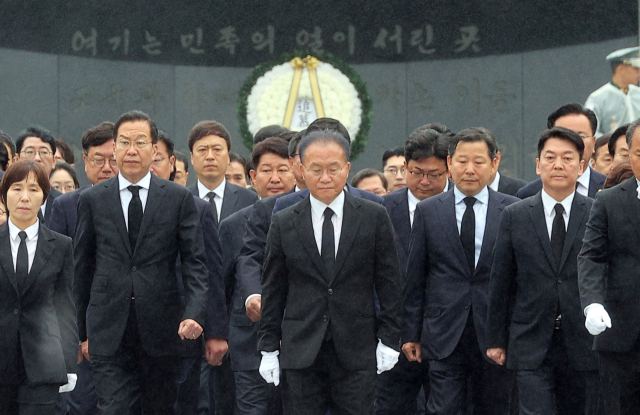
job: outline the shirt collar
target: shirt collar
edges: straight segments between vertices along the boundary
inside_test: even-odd
[[[411,191],[408,187],[407,189],[407,194],[409,210],[410,213],[415,211],[416,207],[416,206],[420,201]]]
[[[577,179],[577,183],[581,184],[583,186],[587,189],[589,189],[589,187],[591,168],[587,167],[581,176]]]
[[[543,206],[546,216],[551,216],[551,214],[554,210],[556,204],[561,203],[566,213],[570,214],[571,207],[576,191],[573,192],[563,200],[559,202],[553,198],[542,188],[541,195]]]
[[[8,223],[9,231],[11,239],[16,240],[20,240],[18,235],[21,231],[12,221],[9,216]],[[27,240],[31,240],[38,234],[39,228],[39,219],[34,224],[25,229],[27,236]]]
[[[138,181],[135,185],[148,190],[150,186],[151,176],[150,170],[142,179]],[[127,179],[119,172],[118,175],[119,190],[121,191],[125,189],[134,184]]]
[[[473,197],[478,201],[484,204],[488,205],[489,193],[488,186],[485,186],[480,192]],[[463,203],[463,200],[467,197],[456,187],[454,187],[455,204]]]
[[[500,173],[496,171],[496,175],[493,181],[489,186],[491,189],[497,192],[499,187],[500,175]]]
[[[197,182],[198,190],[199,194],[202,197],[213,191],[218,198],[223,199],[224,192],[225,190],[226,180],[224,177],[223,180],[218,187],[217,187],[213,190],[208,189],[199,179]]]
[[[638,200],[639,198],[640,200],[640,179],[639,181],[637,177],[636,180],[638,186],[637,187]]]
[[[343,215],[345,197],[344,195],[344,191],[343,191],[328,205],[320,201],[310,194],[310,198],[311,206],[313,214],[317,217],[322,218],[327,207],[331,208],[338,219],[341,219]]]

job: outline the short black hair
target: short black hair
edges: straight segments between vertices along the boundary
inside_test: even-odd
[[[388,159],[392,157],[397,156],[405,157],[405,147],[403,146],[399,146],[392,149],[389,149],[384,152],[382,156],[382,168],[384,169],[387,163]]]
[[[596,160],[597,151],[602,147],[605,146],[607,147],[607,151],[609,151],[608,148],[608,144],[610,140],[611,136],[611,134],[606,134],[596,139],[596,140],[594,148],[594,151],[592,155],[593,160]]]
[[[205,120],[197,123],[191,130],[189,134],[188,143],[189,150],[193,153],[193,145],[199,140],[210,135],[215,135],[224,139],[227,145],[227,151],[231,151],[231,138],[229,132],[223,124],[213,120]]]
[[[412,160],[417,161],[433,157],[444,161],[446,166],[450,136],[432,129],[416,129],[409,137],[405,143],[404,152],[404,156],[407,163]]]
[[[359,171],[353,178],[351,182],[352,186],[357,188],[359,183],[363,180],[367,178],[373,177],[377,177],[381,179],[385,191],[388,187],[388,182],[386,178],[382,173],[375,169],[371,168],[366,168]]]
[[[270,137],[278,137],[282,134],[291,131],[287,128],[279,125],[274,124],[260,128],[255,134],[253,138],[253,142],[254,146],[258,143]]]
[[[0,168],[3,172],[4,171],[6,170],[9,159],[9,151],[6,146],[0,143]]]
[[[284,139],[277,137],[269,137],[255,145],[251,155],[251,161],[252,169],[256,169],[259,164],[261,157],[266,154],[273,154],[288,161],[288,148],[287,143]]]
[[[640,125],[640,118],[637,119],[631,123],[629,125],[626,132],[626,138],[627,144],[630,150],[631,150],[631,146],[633,137],[635,131]]]
[[[337,132],[346,140],[349,145],[351,145],[351,141],[349,133],[345,126],[338,120],[333,118],[326,117],[322,117],[315,120],[308,126],[306,130],[307,134],[313,131],[321,131],[332,130]]]
[[[246,160],[245,158],[240,155],[236,153],[229,153],[230,163],[233,162],[237,162],[245,166],[247,161]]]
[[[181,161],[184,165],[185,173],[188,173],[189,164],[189,160],[187,156],[182,153],[178,151],[175,151],[174,154],[176,161]]]
[[[9,147],[12,154],[8,155],[11,159],[16,153],[16,146],[14,141],[10,136],[10,135],[0,130],[0,144],[7,144]]]
[[[7,208],[7,193],[12,184],[27,179],[32,171],[38,184],[43,193],[43,197],[42,204],[46,201],[50,192],[50,185],[49,178],[46,173],[42,164],[32,160],[26,159],[22,159],[10,165],[5,173],[2,177],[0,184],[0,198]]]
[[[343,150],[346,162],[349,162],[350,152],[350,146],[346,138],[338,131],[329,129],[323,130],[316,130],[306,134],[302,140],[299,147],[299,153],[302,164],[304,164],[304,153],[309,146],[316,143],[334,143],[340,146]]]
[[[484,128],[479,128],[475,127],[461,130],[454,136],[450,140],[449,149],[448,153],[449,157],[453,157],[457,148],[457,145],[461,142],[485,142],[488,148],[488,154],[491,160],[495,160],[498,151],[497,144],[492,134],[487,134],[487,130]]]
[[[426,124],[415,129],[411,134],[417,133],[418,132],[422,130],[430,130],[428,129],[434,130],[442,134],[445,134],[451,136],[451,137],[455,135],[447,126],[438,122],[432,122],[427,124]]]
[[[297,153],[300,142],[305,134],[307,130],[305,129],[303,130],[298,132],[289,140],[288,147],[288,153],[291,158],[295,157],[296,153]]]
[[[81,140],[81,144],[83,151],[86,155],[91,147],[96,147],[101,145],[105,143],[110,140],[115,139],[114,131],[114,124],[111,122],[103,122],[90,128],[84,132]]]
[[[612,133],[608,142],[608,146],[610,155],[613,157],[615,156],[615,150],[616,144],[619,138],[626,135],[628,129],[630,124],[628,123],[619,127]],[[625,140],[626,142],[626,138],[625,136]]]
[[[597,128],[597,118],[595,113],[591,110],[582,106],[581,104],[577,103],[571,103],[562,106],[554,111],[548,116],[547,123],[547,128],[550,129],[556,126],[555,124],[559,118],[569,115],[582,115],[586,116],[590,123],[592,136],[596,134]]]
[[[56,142],[57,149],[59,149],[65,162],[71,165],[75,163],[75,158],[73,150],[71,147],[65,140],[61,139],[57,139]]]
[[[48,130],[42,127],[36,125],[32,125],[22,132],[20,134],[16,140],[16,154],[19,154],[21,152],[25,139],[29,137],[36,137],[40,138],[43,142],[49,144],[51,148],[52,153],[55,154],[57,147],[55,138],[52,133]]]
[[[565,140],[570,142],[575,145],[580,157],[580,160],[582,160],[585,148],[583,139],[575,132],[566,128],[562,127],[554,127],[543,131],[539,137],[537,145],[538,154],[538,158],[541,158],[541,153],[547,141],[551,138],[555,138]]]
[[[60,170],[64,170],[65,171],[71,176],[74,183],[75,189],[77,189],[80,187],[76,172],[70,164],[65,162],[57,162],[53,168],[50,173],[49,178],[50,179],[55,172]]]
[[[121,125],[126,122],[142,121],[146,121],[149,125],[150,129],[151,139],[153,144],[157,143],[158,135],[158,129],[155,123],[148,114],[138,110],[133,110],[125,113],[120,116],[114,125],[113,134],[114,139],[117,139],[118,130]]]
[[[168,156],[169,158],[175,155],[175,146],[173,140],[167,135],[165,131],[159,129],[158,134],[158,141],[160,141],[164,143],[167,149]]]

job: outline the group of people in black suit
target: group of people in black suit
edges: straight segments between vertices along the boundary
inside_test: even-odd
[[[2,300],[0,351],[0,412],[10,414],[54,414],[62,396],[73,413],[134,414],[197,413],[201,379],[208,379],[212,413],[267,414],[604,414],[635,413],[638,407],[631,381],[640,369],[639,285],[634,275],[639,259],[633,242],[639,238],[640,181],[634,178],[600,193],[605,177],[587,166],[594,147],[595,115],[578,104],[568,104],[553,112],[538,140],[536,170],[540,178],[528,184],[498,173],[500,154],[493,134],[480,126],[455,133],[435,122],[412,131],[404,146],[406,186],[383,197],[349,186],[350,136],[339,121],[322,117],[286,140],[273,136],[255,144],[250,160],[253,192],[224,180],[231,139],[225,127],[214,121],[201,121],[189,133],[189,148],[199,181],[189,189],[171,182],[176,170],[173,142],[140,110],[87,130],[81,141],[89,186],[51,199],[45,157],[55,148],[48,136],[34,131],[20,140],[20,148],[33,148],[34,159],[20,160],[20,149],[0,184],[0,197],[10,216],[0,228],[0,293]],[[640,120],[630,125],[626,134],[634,176],[640,178]]]

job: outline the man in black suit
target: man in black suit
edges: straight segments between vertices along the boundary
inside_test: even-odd
[[[496,152],[497,165],[495,173],[490,177],[489,187],[494,191],[513,196],[516,196],[517,191],[528,184],[524,180],[507,176],[500,173],[499,170],[501,159],[501,154],[499,150]],[[487,129],[481,127],[481,130],[489,136],[495,141],[494,135]],[[496,147],[497,149],[497,142]]]
[[[467,411],[465,396],[470,395],[475,414],[507,414],[509,404],[509,378],[506,370],[490,361],[486,356],[485,337],[489,273],[491,269],[493,247],[502,211],[517,199],[488,189],[489,178],[497,166],[495,141],[477,128],[461,130],[452,140],[449,147],[448,168],[456,185],[453,190],[427,199],[417,205],[413,223],[404,294],[403,351],[410,361],[429,360],[430,392],[427,408],[429,413],[454,414]],[[470,394],[466,394],[469,377],[471,387]]]
[[[54,155],[56,151],[56,141],[53,135],[47,130],[38,126],[30,126],[17,137],[16,142],[16,153],[14,157],[14,161],[21,159],[29,159],[38,162],[44,169],[48,178],[54,165]],[[47,226],[51,215],[53,201],[62,193],[52,188],[46,200],[43,204],[39,216],[40,223]]]
[[[384,203],[394,228],[404,285],[411,231],[416,207],[419,202],[447,190],[449,185],[447,163],[448,147],[451,136],[428,128],[418,128],[408,137],[404,149],[406,180],[407,186],[384,197]],[[428,364],[426,358],[422,363],[408,361],[405,356],[401,354],[398,364],[391,370],[380,375],[378,381],[378,391],[376,403],[377,414],[416,414],[416,400],[422,386],[427,398],[429,389]]]
[[[172,414],[176,395],[176,377],[178,373],[180,338],[197,340],[203,331],[208,283],[203,237],[197,210],[191,194],[181,186],[156,177],[150,173],[149,168],[157,151],[157,128],[147,115],[139,111],[132,111],[122,115],[114,125],[116,158],[120,172],[116,177],[97,184],[80,195],[75,244],[75,272],[74,295],[78,313],[78,328],[83,347],[90,338],[88,349],[81,352],[89,355],[100,408],[104,414],[126,414],[134,397],[134,385],[139,384],[142,411],[154,414]],[[181,306],[175,267],[177,255],[180,254],[186,306]]]
[[[390,221],[384,207],[355,197],[344,191],[349,171],[349,144],[340,133],[328,129],[309,133],[300,144],[300,154],[303,172],[310,196],[294,206],[273,215],[266,247],[262,293],[262,309],[257,349],[263,354],[259,371],[266,381],[278,385],[282,368],[282,400],[285,414],[325,414],[330,406],[333,413],[374,414],[376,365],[379,373],[391,369],[399,356],[400,292],[400,270]],[[379,297],[380,311],[376,317],[374,303],[374,290]]]
[[[640,287],[638,272],[640,265],[640,202],[639,198],[640,154],[640,119],[629,125],[626,135],[634,178],[610,189],[602,190],[594,202],[584,237],[583,246],[578,258],[579,283],[581,302],[586,318],[586,328],[595,336],[594,349],[598,352],[601,386],[601,414],[616,415],[621,413],[621,394],[630,382],[637,382],[640,369],[640,303],[637,298]],[[640,413],[640,402],[636,399],[627,403],[629,413]]]
[[[547,128],[560,127],[564,127],[577,133],[583,139],[585,147],[583,158],[585,162],[585,169],[582,175],[578,178],[576,190],[580,194],[594,199],[597,192],[603,188],[606,176],[594,170],[589,167],[589,161],[594,151],[595,145],[595,133],[597,126],[597,119],[595,113],[589,109],[577,103],[563,105],[548,116]],[[523,199],[537,194],[542,188],[542,183],[540,177],[520,189],[516,195],[518,198]]]
[[[592,337],[585,328],[578,287],[577,255],[580,251],[592,200],[575,192],[576,182],[585,167],[582,157],[584,143],[580,135],[559,126],[543,132],[538,141],[537,173],[541,176],[543,190],[532,198],[512,204],[504,210],[495,246],[489,293],[489,310],[487,328],[487,355],[497,363],[515,371],[519,393],[520,413],[596,415],[598,398],[597,354],[591,350]]]
[[[259,315],[260,295],[255,295],[253,291],[246,293],[244,281],[250,278],[260,284],[261,277],[262,259],[255,261],[255,255],[247,254],[248,248],[244,242],[248,239],[247,235],[263,231],[265,240],[269,226],[271,214],[276,198],[293,190],[295,179],[290,162],[287,143],[279,138],[271,137],[262,141],[255,146],[251,156],[251,163],[254,167],[250,173],[253,185],[261,199],[252,206],[241,210],[223,221],[220,227],[221,236],[225,239],[223,262],[227,289],[231,289],[229,332],[231,366],[235,376],[237,407],[239,414],[273,414],[281,412],[281,408],[277,404],[279,395],[273,386],[266,383],[259,373],[260,355],[257,351],[257,334]],[[249,317],[245,303],[249,300],[258,307],[258,317],[254,320]],[[264,242],[259,251],[264,252]],[[245,232],[238,232],[246,228]]]
[[[113,122],[104,122],[84,132],[81,142],[83,150],[83,159],[87,176],[92,185],[99,183],[115,176],[118,172],[117,164],[114,153]],[[71,415],[81,414],[86,415],[98,413],[97,404],[97,396],[92,378],[90,365],[87,359],[80,357],[82,361],[78,365],[78,380],[75,389],[69,393],[61,394],[65,406],[69,407]],[[78,201],[81,193],[91,187],[87,186],[57,197],[53,202],[49,225],[50,229],[74,239],[77,219],[77,211]]]

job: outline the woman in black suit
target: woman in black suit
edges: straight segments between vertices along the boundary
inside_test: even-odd
[[[59,392],[72,390],[75,385],[78,344],[75,308],[72,301],[73,255],[71,239],[50,230],[39,223],[38,213],[50,190],[48,178],[39,163],[31,160],[24,160],[13,164],[7,170],[0,184],[0,197],[9,214],[9,219],[0,228],[0,414],[33,414],[44,415],[53,413]]]

